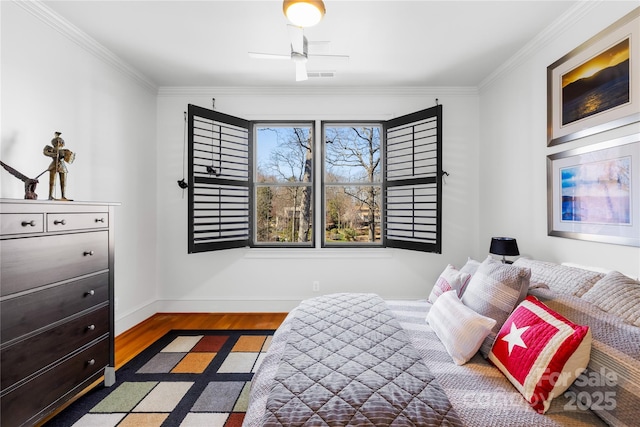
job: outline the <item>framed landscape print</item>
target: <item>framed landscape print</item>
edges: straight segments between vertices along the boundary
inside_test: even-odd
[[[629,14],[566,55],[547,68],[547,145],[551,146],[635,122],[640,121],[640,50],[640,7]]]
[[[613,140],[547,156],[548,230],[548,235],[640,247],[640,133]]]

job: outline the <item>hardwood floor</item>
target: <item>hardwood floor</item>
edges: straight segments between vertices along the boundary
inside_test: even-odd
[[[288,313],[163,313],[157,313],[148,319],[115,337],[115,359],[116,371],[154,342],[171,330],[178,329],[212,329],[277,329]],[[93,384],[68,402],[47,418],[39,426],[43,424],[102,381]]]
[[[172,329],[277,329],[288,313],[245,313],[241,314],[231,313],[158,313],[138,325],[119,335],[115,339],[115,359],[116,369],[121,367],[147,347]]]

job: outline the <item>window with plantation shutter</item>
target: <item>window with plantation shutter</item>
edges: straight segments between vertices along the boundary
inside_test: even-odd
[[[190,253],[249,246],[251,241],[251,184],[252,180],[250,122],[246,120],[192,105],[188,105],[188,135],[189,217],[188,223],[189,231],[188,251]]]
[[[316,210],[313,178],[315,121],[297,122],[254,122],[189,104],[187,117],[188,137],[188,252],[193,253],[241,247],[314,247],[315,223],[323,230],[322,247],[390,247],[441,253],[442,240],[442,106],[439,105],[385,122],[322,122],[322,205]]]
[[[441,252],[442,182],[442,105],[437,106],[391,120],[385,123],[385,177],[384,182],[385,246],[439,253]]]

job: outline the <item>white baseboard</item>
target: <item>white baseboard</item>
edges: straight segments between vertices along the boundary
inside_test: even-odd
[[[243,313],[266,312],[288,312],[299,304],[301,300],[159,300],[160,308],[158,312],[170,312],[181,313],[185,312],[224,313]]]
[[[137,325],[157,313],[162,311],[160,309],[160,302],[157,300],[123,314],[115,313],[115,336],[117,336],[123,332]]]

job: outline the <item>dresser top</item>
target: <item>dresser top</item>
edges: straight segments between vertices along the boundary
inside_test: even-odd
[[[121,204],[118,202],[113,202],[73,201],[64,201],[43,199],[41,200],[16,199],[0,198],[0,203],[5,204],[36,204],[43,205],[41,204],[60,205],[111,205],[116,206]]]
[[[121,203],[100,202],[66,201],[44,200],[5,199],[0,199],[0,213],[16,213],[47,212],[51,213],[60,212],[77,212],[108,211],[113,206],[119,206]]]

